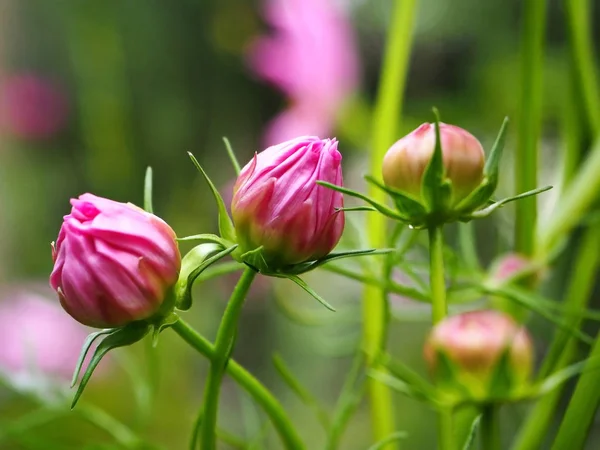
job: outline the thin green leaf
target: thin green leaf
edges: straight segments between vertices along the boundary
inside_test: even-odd
[[[409,384],[387,373],[374,369],[370,369],[367,373],[368,376],[374,379],[407,396],[415,399],[421,401],[429,401],[429,398],[423,395],[420,391],[416,390]]]
[[[113,329],[105,329],[89,334],[86,338],[83,345],[77,362],[75,368],[71,382],[70,387],[74,387],[77,382],[83,364],[91,346],[95,340],[99,337],[103,335],[108,335],[113,333],[117,330]]]
[[[337,260],[347,258],[363,256],[372,256],[393,253],[395,249],[367,249],[365,250],[356,250],[341,252],[331,253],[325,257],[318,260],[307,263],[297,265],[285,272],[296,274],[297,275],[302,274],[315,269],[327,263]]]
[[[291,280],[314,298],[325,307],[331,311],[335,312],[337,310],[332,306],[323,298],[318,294],[303,280],[299,277],[295,275],[289,275],[284,277]]]
[[[230,143],[230,142],[227,137],[222,137],[223,141],[225,145],[228,155],[233,166],[235,171],[236,175],[240,175],[241,167],[234,152]]]
[[[325,430],[329,429],[330,421],[329,416],[325,410],[311,393],[304,387],[287,366],[279,354],[274,354],[272,358],[275,368],[283,380],[288,386],[302,401],[306,405],[313,409],[318,419]]]
[[[573,377],[588,371],[596,370],[600,370],[600,358],[588,358],[588,359],[572,364],[558,371],[541,382],[538,386],[535,393],[538,396],[542,396],[555,389]]]
[[[421,393],[432,401],[435,401],[436,395],[435,387],[420,375],[409,367],[397,360],[394,360],[390,355],[386,354],[382,356],[380,363],[393,375],[409,385],[412,389]]]
[[[378,210],[373,207],[369,206],[359,206],[355,207],[349,207],[335,208],[336,211],[349,212],[371,212],[376,211]]]
[[[75,407],[77,403],[92,375],[95,369],[103,357],[111,350],[118,347],[130,345],[142,339],[150,329],[149,325],[143,322],[134,322],[124,327],[118,329],[106,337],[97,347],[79,385],[75,394],[71,406],[71,410]]]
[[[467,216],[468,218],[475,219],[483,218],[489,216],[492,212],[508,203],[528,197],[536,195],[549,190],[553,188],[553,186],[546,186],[544,187],[525,192],[515,196],[503,199],[483,209],[474,212]]]
[[[232,245],[232,243],[214,234],[204,233],[205,234],[200,234],[188,236],[181,238],[176,239],[181,242],[194,241],[198,241],[209,242],[217,244],[223,247],[228,247]]]
[[[384,448],[388,444],[408,437],[408,433],[401,431],[395,432],[389,435],[385,438],[370,446],[368,450],[379,450]]]
[[[489,294],[496,295],[516,302],[526,307],[535,312],[557,326],[563,329],[581,341],[591,345],[594,341],[593,338],[574,327],[567,321],[555,313],[540,305],[535,296],[513,286],[505,286],[498,287],[482,286],[482,292]]]
[[[150,213],[153,213],[153,174],[152,169],[149,165],[146,170],[144,182],[144,210]]]
[[[494,144],[486,161],[484,169],[484,173],[493,188],[492,191],[495,190],[498,180],[499,167],[506,138],[506,134],[509,121],[508,117],[505,117],[502,124]]]
[[[389,187],[372,176],[370,175],[365,175],[364,178],[367,182],[375,186],[389,194],[394,200],[400,211],[401,215],[412,218],[424,216],[426,212],[425,208],[420,203],[401,191]]]
[[[236,236],[234,227],[228,213],[221,195],[215,186],[192,153],[188,151],[188,154],[193,163],[203,176],[209,187],[214,197],[217,204],[218,212],[219,231],[222,237],[232,242],[236,242]]]
[[[477,415],[473,421],[468,435],[464,445],[463,444],[462,450],[471,450],[473,446],[475,440],[475,436],[479,427],[481,418],[481,415]]]
[[[359,192],[327,182],[323,181],[317,181],[316,184],[320,185],[353,197],[358,198],[365,201],[374,207],[378,211],[388,217],[396,220],[403,221],[407,221],[408,218],[399,214],[399,213],[384,205]]]

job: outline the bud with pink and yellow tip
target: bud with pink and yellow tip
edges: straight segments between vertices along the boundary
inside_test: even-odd
[[[409,195],[419,202],[423,201],[422,193],[423,177],[428,166],[433,156],[436,144],[436,136],[435,123],[424,123],[415,130],[392,145],[384,157],[382,168],[383,181],[389,187],[394,188]],[[451,182],[452,189],[450,207],[456,206],[480,185],[483,180],[485,160],[483,147],[475,137],[465,130],[456,126],[440,123],[439,128],[443,160],[444,177]]]
[[[74,318],[85,325],[101,328],[117,328],[132,322],[146,320],[172,307],[171,290],[178,278],[181,261],[175,233],[163,220],[131,204],[121,203],[89,194],[83,194],[79,198],[71,200],[72,210],[64,219],[57,242],[53,246],[54,268],[50,277],[50,284],[57,292],[63,308]]]
[[[431,371],[441,390],[456,399],[478,401],[498,401],[516,397],[528,387],[533,367],[533,350],[531,340],[526,330],[520,326],[509,316],[493,310],[482,310],[448,317],[434,327],[427,340],[424,350],[424,354]]]
[[[279,270],[284,267],[322,258],[328,255],[338,243],[344,228],[343,200],[342,194],[318,184],[317,181],[325,181],[340,187],[342,183],[341,157],[336,139],[320,139],[316,137],[300,137],[271,147],[256,155],[241,171],[235,184],[231,210],[241,257],[246,262],[263,271]]]

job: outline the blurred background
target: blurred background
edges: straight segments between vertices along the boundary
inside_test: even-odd
[[[182,236],[216,231],[216,209],[210,193],[185,153],[191,150],[226,196],[235,177],[221,138],[228,137],[241,163],[268,145],[305,133],[338,138],[343,156],[346,186],[363,190],[362,175],[367,172],[372,110],[392,0],[270,0],[86,1],[0,0],[0,343],[0,370],[4,380],[0,389],[0,449],[114,449],[115,418],[163,449],[184,449],[201,400],[203,382],[208,364],[167,330],[153,354],[144,343],[113,353],[101,366],[73,414],[62,394],[87,332],[61,311],[46,282],[52,267],[49,243],[56,238],[63,216],[70,211],[69,199],[85,192],[142,205],[144,168],[154,167],[154,210]],[[519,87],[519,36],[522,2],[515,0],[421,0],[399,137],[432,118],[431,106],[439,107],[443,121],[469,129],[489,150],[504,116],[516,116]],[[289,282],[260,278],[245,306],[235,358],[275,391],[290,413],[311,450],[322,445],[324,434],[316,417],[281,380],[270,361],[277,351],[302,382],[331,411],[360,340],[360,285],[321,270],[306,277],[310,284],[339,310],[334,316]],[[555,192],[539,197],[542,221],[558,191],[563,174],[560,157],[569,125],[583,119],[571,77],[563,12],[559,1],[550,1],[546,43],[541,184],[556,184]],[[279,440],[261,412],[230,380],[225,380],[219,424],[259,448],[280,449]],[[428,306],[394,297],[390,349],[419,371],[425,371],[420,349],[428,328]],[[197,285],[194,307],[184,316],[212,340],[222,310],[237,278],[233,275]],[[406,449],[434,448],[433,412],[424,405],[397,395],[398,429],[407,430]],[[498,254],[512,249],[513,209],[509,207],[476,225],[479,257],[486,268]],[[371,442],[368,406],[364,401],[343,438],[342,449],[366,449]],[[511,180],[515,126],[509,137],[498,196],[514,194]],[[553,297],[560,298],[569,252],[545,281]],[[363,216],[355,214],[343,245],[359,246]],[[531,323],[541,353],[553,327],[536,319]],[[512,434],[521,420],[523,407],[516,406],[505,414],[506,433]],[[420,243],[406,256],[418,271],[426,260]]]

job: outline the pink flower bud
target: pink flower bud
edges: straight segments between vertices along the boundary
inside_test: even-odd
[[[421,200],[421,186],[424,173],[433,154],[436,142],[435,125],[430,123],[424,123],[415,130],[392,145],[384,157],[382,169],[383,180],[387,186],[403,191],[417,200]],[[455,206],[472,192],[483,181],[483,172],[485,161],[484,151],[479,141],[472,135],[466,131],[456,126],[440,123],[440,132],[445,173],[445,177],[452,182],[452,195],[451,206]]]
[[[476,384],[489,382],[503,354],[508,350],[509,356],[508,365],[510,369],[512,381],[516,385],[524,383],[529,377],[532,371],[533,361],[533,352],[531,340],[526,330],[518,325],[510,316],[491,310],[482,310],[452,316],[447,318],[435,326],[427,340],[424,351],[425,357],[433,374],[437,374],[440,353],[444,354],[453,365],[462,381],[462,385],[468,384],[467,388],[476,391]]]
[[[342,185],[341,156],[337,149],[337,140],[323,139],[315,137],[300,137],[269,148],[258,154],[242,170],[235,185],[231,211],[242,253],[263,246],[262,256],[270,267],[280,267],[325,257],[338,243],[344,227],[344,214],[336,209],[343,206],[342,194],[316,184],[319,180]]]
[[[70,200],[73,207],[70,214],[65,217],[56,243],[53,247],[54,268],[50,278],[50,284],[58,293],[62,306],[73,318],[86,325],[97,327],[118,327],[133,321],[146,319],[157,313],[171,288],[177,280],[181,261],[174,231],[161,219],[131,204],[120,203],[85,193],[77,199]]]

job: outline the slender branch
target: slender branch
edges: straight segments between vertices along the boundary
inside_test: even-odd
[[[247,267],[242,274],[229,300],[218,330],[215,342],[215,355],[212,360],[208,377],[205,387],[204,401],[201,414],[203,415],[200,431],[201,450],[216,450],[216,432],[218,405],[221,383],[227,364],[235,343],[235,335],[237,331],[237,323],[244,302],[251,285],[257,273],[254,269]],[[193,432],[189,450],[195,450],[197,432]]]
[[[272,422],[281,439],[285,449],[292,450],[304,450],[305,447],[298,435],[290,419],[280,403],[264,385],[235,361],[230,359],[226,368],[227,373],[261,406]],[[215,348],[209,341],[200,335],[180,318],[171,328],[192,347],[211,361],[215,358],[216,353]]]

